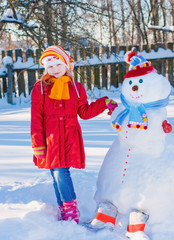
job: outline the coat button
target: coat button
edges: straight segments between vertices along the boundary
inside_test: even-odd
[[[59,106],[60,107],[64,106],[60,103]]]
[[[63,117],[59,117],[59,120],[63,120]]]

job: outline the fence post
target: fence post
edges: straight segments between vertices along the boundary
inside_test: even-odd
[[[167,74],[168,72],[167,76],[169,81],[172,86],[174,86],[174,71],[173,69],[174,65],[174,61],[173,59],[169,59],[167,62]],[[174,48],[174,43],[172,42],[171,42],[167,44],[167,48],[172,50],[173,52]]]
[[[107,64],[103,64],[102,67],[102,87],[106,87],[107,89],[108,83],[108,77],[107,79],[108,71]],[[109,47],[103,47],[103,54],[106,54],[108,58],[109,56]]]
[[[150,50],[148,45],[143,45],[143,50],[144,50],[148,53]]]
[[[16,70],[17,74],[18,89],[19,95],[20,96],[23,92],[25,97],[26,95],[25,82],[23,70],[19,69],[21,70]],[[20,49],[16,49],[15,51],[16,61],[18,61],[18,58],[21,58],[23,63],[22,50]]]
[[[41,56],[41,50],[40,49],[36,49],[35,54],[36,52],[36,60],[35,60],[38,65],[37,75],[37,79],[41,78],[39,77],[43,74],[43,70],[44,69],[40,68],[40,65],[39,60]]]
[[[7,56],[10,56],[13,60],[13,51],[12,50],[8,50],[7,52]]]
[[[87,79],[86,77],[87,81],[86,83],[87,89],[91,89],[92,83],[92,74],[91,69],[89,65],[87,65],[86,68],[86,75]],[[92,50],[89,46],[87,49],[86,47],[86,60],[88,58],[92,58],[93,55]]]
[[[118,65],[114,64],[111,64],[111,74],[110,87],[112,85],[116,87],[118,87],[118,77],[116,75],[117,67],[116,66]],[[116,46],[112,46],[111,49],[111,55],[112,53],[115,57],[116,56],[117,48]]]
[[[94,85],[99,88],[100,88],[100,69],[98,65],[96,66],[94,66]],[[99,46],[98,46],[94,48],[94,53],[98,58],[99,60]]]
[[[124,79],[124,77],[126,73],[127,68],[126,70],[128,64],[125,63],[127,62],[122,62],[118,64],[118,83],[122,83]],[[120,46],[119,51],[120,53],[120,51],[124,51],[125,54],[126,52],[126,46]]]
[[[2,85],[3,81],[2,83],[3,79],[0,79],[0,100],[3,96],[3,83]]]
[[[7,64],[8,76],[7,74],[8,79],[8,83],[7,94],[7,102],[11,104],[13,104],[13,64]]]
[[[161,73],[161,68],[160,70],[161,65],[160,67],[160,61],[158,60],[151,60],[152,66],[156,69],[158,73]],[[152,50],[156,51],[159,49],[157,49],[155,44],[151,44],[151,52]]]
[[[29,94],[30,94],[33,87],[36,81],[35,70],[29,69],[27,69],[28,77],[28,90]],[[27,49],[26,54],[26,60],[28,61],[29,58],[32,58],[33,60],[33,65],[34,63],[34,51],[31,49]]]
[[[7,84],[6,77],[2,77],[2,83],[1,88],[2,86],[1,93],[2,99],[4,97],[4,93],[7,92]],[[2,60],[5,56],[5,50],[2,50],[1,53],[1,62]]]

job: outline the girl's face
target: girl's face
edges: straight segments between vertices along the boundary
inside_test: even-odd
[[[60,64],[56,63],[58,64],[53,64],[49,66],[48,65],[47,72],[48,74],[55,77],[56,78],[60,78],[58,77],[64,76],[67,71],[67,68],[62,64]]]

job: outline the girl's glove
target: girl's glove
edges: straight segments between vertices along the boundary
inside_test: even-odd
[[[168,123],[166,119],[165,122],[164,120],[162,124],[163,130],[165,133],[170,133],[172,131],[172,127],[171,124]]]
[[[118,105],[114,100],[110,99],[106,99],[105,101],[106,105],[109,110],[108,115],[111,115],[113,111],[114,111],[117,106],[118,108]]]
[[[38,159],[41,159],[46,157],[46,147],[44,146],[40,147],[35,147],[33,148],[33,152],[34,156]]]

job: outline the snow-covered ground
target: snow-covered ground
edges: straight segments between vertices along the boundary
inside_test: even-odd
[[[30,102],[13,105],[8,105],[4,100],[0,100],[0,239],[7,240],[53,240],[57,239],[66,240],[89,240],[98,239],[100,240],[125,239],[124,234],[127,227],[120,224],[118,219],[115,231],[104,230],[97,232],[91,232],[82,226],[78,225],[74,222],[64,222],[56,220],[57,206],[52,184],[52,180],[50,175],[49,170],[40,170],[36,168],[32,162],[32,152],[30,140]],[[110,118],[106,112],[91,120],[86,121],[80,120],[83,133],[86,155],[86,170],[80,170],[72,169],[72,176],[77,196],[78,203],[81,214],[80,222],[88,221],[95,216],[96,204],[93,199],[96,188],[96,181],[99,170],[105,155],[114,140],[117,136],[110,123]],[[168,113],[168,118],[174,129],[174,96],[172,94],[169,106],[167,107]],[[100,91],[95,90],[94,93],[97,97],[105,95],[105,94],[119,102],[119,91],[112,92]],[[168,240],[174,240],[172,236]],[[170,133],[174,134],[174,130]]]

